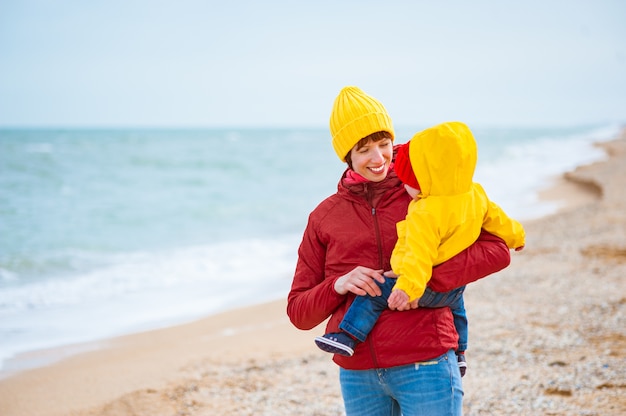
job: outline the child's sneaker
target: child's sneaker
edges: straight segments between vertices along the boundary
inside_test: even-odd
[[[465,375],[467,369],[467,365],[464,353],[458,353],[457,356],[457,360],[459,369],[462,377]]]
[[[348,357],[353,355],[356,341],[350,337],[347,333],[341,332],[329,333],[321,337],[316,337],[315,342],[319,348],[326,352],[343,355]]]

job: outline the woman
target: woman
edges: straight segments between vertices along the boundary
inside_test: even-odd
[[[288,300],[287,312],[292,323],[299,329],[312,329],[329,318],[325,332],[337,332],[340,321],[355,296],[368,294],[374,296],[382,294],[377,283],[385,282],[381,273],[391,270],[390,257],[397,238],[396,223],[405,219],[410,198],[392,169],[394,131],[390,117],[382,104],[356,87],[345,87],[336,98],[330,120],[333,147],[339,158],[349,165],[339,183],[337,192],[320,203],[310,215],[298,253],[298,261]],[[462,411],[462,385],[455,355],[458,340],[450,309],[408,308],[402,312],[387,310],[381,316],[365,342],[359,343],[351,357],[335,355],[333,359],[340,367],[340,381],[347,416],[382,415],[460,415]],[[484,232],[474,245],[433,270],[431,285],[436,291],[447,291],[471,282],[506,267],[510,260],[509,249],[501,240]]]

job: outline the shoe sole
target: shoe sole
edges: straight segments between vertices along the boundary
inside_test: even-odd
[[[467,365],[465,361],[460,361],[459,360],[458,365],[461,375],[463,378],[466,373],[467,369]]]
[[[333,341],[323,337],[316,337],[315,342],[318,347],[324,351],[331,353],[350,357],[354,354],[354,350],[346,345]]]

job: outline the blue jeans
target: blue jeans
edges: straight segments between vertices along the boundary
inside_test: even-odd
[[[361,370],[352,370],[340,369],[340,381],[346,416],[457,416],[462,415],[462,403],[463,393],[460,373],[454,351],[449,352],[430,361],[402,366],[381,369]]]
[[[361,342],[365,341],[381,313],[388,308],[387,300],[397,279],[393,278],[386,278],[384,283],[375,282],[381,289],[383,295],[374,297],[369,295],[357,296],[349,308],[339,326],[340,329],[348,333]],[[467,349],[468,339],[468,322],[463,297],[465,286],[452,291],[443,293],[433,291],[427,287],[419,302],[419,307],[437,308],[450,307],[453,314],[455,327],[459,336],[459,345],[457,351],[462,352]]]

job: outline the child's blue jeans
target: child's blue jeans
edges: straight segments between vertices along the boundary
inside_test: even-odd
[[[383,295],[374,297],[369,295],[357,296],[349,308],[339,326],[343,330],[363,343],[376,322],[381,313],[388,308],[387,300],[397,279],[386,277],[384,283],[377,282]],[[459,336],[459,344],[457,352],[463,352],[467,349],[468,337],[468,322],[463,297],[465,286],[452,291],[443,293],[433,291],[427,287],[423,295],[418,302],[419,307],[435,308],[450,307],[453,315],[455,327]]]

